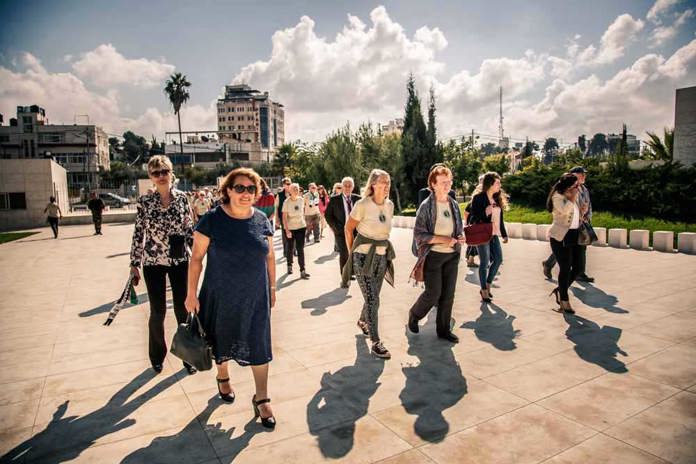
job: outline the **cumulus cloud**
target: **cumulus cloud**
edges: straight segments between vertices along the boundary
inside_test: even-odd
[[[673,121],[674,101],[674,89],[692,84],[696,76],[696,39],[666,58],[656,54],[647,54],[605,81],[594,75],[570,84],[557,78],[547,88],[544,98],[536,104],[528,106],[515,105],[508,111],[506,122],[513,132],[534,135],[540,137],[553,133],[572,141],[580,133],[592,134],[599,132],[619,131],[623,123],[628,123],[630,132],[640,136],[649,130],[664,126]]]
[[[163,61],[150,60],[145,58],[133,59],[128,59],[118,52],[112,44],[102,44],[93,50],[83,54],[81,58],[71,66],[78,76],[100,87],[105,88],[120,84],[127,84],[147,88],[156,86],[174,71],[175,67]]]
[[[688,20],[694,17],[694,9],[688,9],[677,16],[677,19],[670,25],[661,25],[654,28],[650,35],[650,44],[651,48],[655,48],[661,45],[675,37],[682,26],[688,22]]]
[[[132,130],[147,137],[151,134],[161,137],[165,131],[172,131],[177,129],[176,117],[170,112],[164,112],[154,108],[148,108],[142,115],[131,118],[123,115],[118,91],[114,89],[102,90],[95,92],[89,89],[79,77],[71,73],[54,73],[47,71],[38,58],[31,54],[25,52],[16,63],[17,69],[10,69],[0,66],[0,113],[13,117],[17,106],[36,104],[46,109],[49,122],[55,124],[73,124],[76,115],[88,114],[91,123],[101,126],[109,133],[120,134],[127,130]],[[216,117],[215,100],[208,105],[186,105],[182,113],[182,126],[186,129],[208,129],[216,127]]]
[[[583,50],[577,52],[577,61],[578,65],[593,66],[607,64],[611,63],[623,56],[627,45],[635,40],[636,36],[644,27],[644,22],[639,19],[635,19],[629,14],[622,14],[616,18],[603,34],[598,50],[593,44]]]
[[[656,24],[660,24],[661,20],[660,17],[680,1],[681,0],[657,0],[653,5],[646,15],[646,19]]]

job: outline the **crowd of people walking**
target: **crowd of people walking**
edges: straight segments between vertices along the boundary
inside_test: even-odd
[[[253,412],[268,429],[276,426],[268,392],[268,375],[272,354],[270,310],[276,302],[276,262],[273,238],[275,230],[279,228],[288,275],[292,274],[296,256],[301,279],[309,279],[304,248],[309,240],[319,243],[326,224],[332,229],[339,258],[340,287],[347,288],[356,279],[364,302],[356,323],[361,333],[370,339],[372,355],[385,359],[392,357],[379,335],[380,294],[384,280],[394,287],[395,249],[390,240],[394,205],[390,199],[391,174],[377,168],[371,171],[361,196],[354,192],[356,182],[348,176],[333,186],[331,196],[323,185],[309,184],[305,193],[289,178],[282,179],[282,187],[276,195],[252,168],[235,168],[222,181],[216,193],[203,190],[189,196],[175,189],[172,162],[165,156],[153,156],[148,163],[148,174],[156,188],[139,198],[131,251],[131,272],[137,286],[141,267],[149,298],[149,355],[153,369],[160,373],[167,350],[164,332],[166,277],[171,285],[175,317],[182,324],[190,314],[197,314],[217,365],[217,390],[221,400],[232,403],[236,397],[230,382],[228,362],[251,367],[256,387],[252,402]],[[492,302],[491,286],[503,261],[503,244],[508,242],[504,214],[508,201],[497,172],[484,173],[465,210],[460,207],[453,190],[453,173],[446,165],[438,164],[431,168],[416,214],[412,250],[417,260],[409,277],[424,288],[408,312],[406,326],[411,333],[419,334],[419,322],[435,307],[437,337],[453,343],[460,341],[450,325],[458,278],[458,267],[463,248],[468,259],[479,256],[478,275],[482,303]],[[567,290],[574,280],[585,275],[585,235],[592,230],[589,193],[584,185],[585,170],[579,167],[562,176],[550,190],[547,205],[554,218],[549,233],[552,256],[542,264],[546,277],[555,263],[559,263],[558,285],[554,290],[559,312],[573,313]],[[192,375],[197,370],[184,361],[184,368]],[[49,214],[60,215],[60,211],[48,204]]]

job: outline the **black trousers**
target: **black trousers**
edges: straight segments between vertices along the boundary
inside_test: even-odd
[[[168,276],[172,292],[175,317],[178,323],[183,323],[188,318],[184,303],[186,298],[188,262],[184,262],[174,266],[155,265],[151,266],[143,266],[143,276],[147,289],[150,307],[149,330],[149,357],[152,364],[162,364],[168,351],[165,339],[164,323],[166,311],[166,276]]]
[[[581,248],[585,248],[577,244],[578,234],[578,229],[570,229],[563,241],[558,241],[552,238],[550,240],[551,248],[559,266],[558,287],[561,300],[568,301],[568,289],[580,273],[580,266],[583,260]]]
[[[297,249],[297,256],[300,268],[300,271],[305,271],[305,256],[304,251],[305,241],[306,227],[294,230],[291,230],[292,238],[287,238],[284,230],[284,235],[288,241],[287,263],[289,267],[293,265],[294,254],[294,250]]]
[[[288,253],[289,241],[290,240],[286,235],[284,228],[283,229],[281,225],[281,232],[283,248],[283,255],[286,259],[287,261],[288,257]],[[292,253],[289,254],[292,255]]]
[[[342,275],[343,268],[348,261],[349,257],[349,251],[347,247],[344,234],[339,234],[335,233],[335,239],[336,245],[338,249],[339,255],[339,275]]]
[[[102,216],[100,215],[93,215],[92,217],[95,230],[96,234],[101,232],[102,224]]]
[[[577,245],[580,249],[580,254],[578,258],[577,266],[579,271],[579,275],[584,275],[586,272],[586,260],[587,246],[583,245]],[[545,266],[549,269],[552,269],[556,265],[557,261],[555,255],[552,253],[545,262]]]
[[[419,320],[426,316],[432,307],[437,305],[436,331],[441,336],[450,333],[450,323],[456,286],[460,254],[456,252],[452,253],[442,253],[430,251],[427,256],[424,266],[425,289],[410,309],[412,317]]]
[[[55,217],[48,217],[48,222],[53,232],[55,238],[58,236],[59,218]]]

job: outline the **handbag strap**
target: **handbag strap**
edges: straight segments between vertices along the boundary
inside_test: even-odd
[[[199,334],[202,338],[206,338],[206,334],[203,328],[200,320],[197,313],[193,312],[195,313],[189,313],[187,319],[187,323],[190,327],[193,322],[195,321],[196,327]]]

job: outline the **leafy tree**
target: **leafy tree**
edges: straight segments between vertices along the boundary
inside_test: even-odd
[[[583,154],[586,153],[587,149],[587,144],[586,137],[584,134],[580,136],[579,135],[577,144],[579,149]]]
[[[483,159],[483,171],[492,171],[496,172],[502,176],[504,174],[510,171],[510,159],[507,154],[497,154],[488,156]]]
[[[526,141],[521,151],[523,159],[529,157],[533,155],[535,151],[539,150],[539,147],[537,143],[533,141]]]
[[[673,158],[674,129],[664,127],[664,133],[662,141],[659,136],[653,132],[646,132],[649,138],[646,142],[652,153],[652,158],[661,160],[672,161]]]
[[[116,137],[109,137],[108,141],[109,145],[109,156],[111,161],[116,160],[122,156],[122,148],[119,139]]]
[[[543,148],[544,155],[544,160],[547,164],[552,161],[554,156],[559,148],[559,145],[557,139],[553,137],[550,137],[545,140]]]
[[[595,156],[603,156],[609,149],[609,145],[607,141],[606,135],[602,133],[596,133],[592,138],[589,145],[588,150],[590,155]]]
[[[445,161],[452,170],[454,178],[454,188],[459,188],[463,189],[465,193],[471,193],[478,183],[478,177],[483,171],[483,164],[481,160],[481,151],[474,146],[475,142],[465,136],[460,141],[452,140],[443,146],[444,157]]]
[[[178,120],[178,128],[181,154],[183,155],[183,144],[180,113],[181,107],[189,100],[190,96],[188,89],[191,85],[186,76],[178,72],[171,75],[169,79],[166,82],[164,90],[173,108]]]
[[[428,171],[432,164],[431,152],[428,148],[427,131],[421,110],[420,99],[416,90],[414,76],[410,75],[407,82],[407,100],[405,108],[404,127],[401,140],[403,161],[403,170],[404,174],[400,188],[402,200],[407,204],[416,202],[418,190],[426,185]]]
[[[296,153],[296,146],[291,143],[285,143],[279,147],[278,151],[275,156],[272,165],[274,172],[282,177],[286,176],[288,170],[292,165],[294,157]]]
[[[123,135],[122,151],[123,151],[126,161],[133,164],[139,161],[145,161],[149,153],[149,147],[145,138],[136,134],[131,131],[127,131]]]

